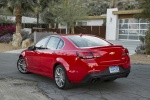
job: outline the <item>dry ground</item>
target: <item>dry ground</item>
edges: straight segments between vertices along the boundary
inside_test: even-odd
[[[150,64],[150,55],[140,54],[135,54],[130,56],[131,62],[133,64]]]
[[[13,50],[21,49],[21,47],[15,48],[10,44],[2,43],[0,43],[0,52],[3,52]]]
[[[131,62],[133,64],[150,64],[150,56],[149,56],[142,54],[135,54],[130,56]],[[12,46],[13,45],[9,44],[0,43],[0,52],[3,52],[12,50],[21,49],[21,47],[17,48],[12,47]]]

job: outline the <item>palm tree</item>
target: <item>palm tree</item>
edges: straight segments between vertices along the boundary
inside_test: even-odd
[[[116,0],[112,0],[112,8],[116,7],[115,6]]]
[[[31,8],[33,12],[33,14],[34,12],[37,17],[37,27],[39,27],[39,21],[41,12],[43,12],[46,8],[47,6],[48,8],[48,3],[52,1],[50,0],[34,0],[35,6],[31,6],[33,7]]]
[[[22,40],[21,34],[19,33],[21,33],[22,25],[22,17],[25,13],[26,12],[30,11],[31,7],[35,4],[34,3],[33,1],[35,0],[1,0],[0,3],[0,8],[5,8],[13,14],[11,15],[15,15],[16,17],[16,32],[13,37],[13,40],[12,45],[15,47],[19,47]]]

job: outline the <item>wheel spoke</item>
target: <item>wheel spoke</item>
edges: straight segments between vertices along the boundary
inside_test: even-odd
[[[60,74],[60,70],[58,69],[57,68],[56,72],[59,77]]]

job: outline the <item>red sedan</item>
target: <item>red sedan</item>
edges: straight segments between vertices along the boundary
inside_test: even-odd
[[[25,50],[20,54],[19,59],[17,63],[17,67],[20,72],[25,74],[29,72],[30,72],[43,75],[54,79],[56,84],[58,88],[63,89],[69,88],[70,87],[72,83],[81,83],[94,82],[98,80],[107,81],[112,81],[118,78],[122,78],[128,76],[130,72],[130,60],[127,49],[120,45],[115,45],[105,40],[95,36],[87,35],[53,35],[45,37],[41,40],[34,46],[29,47],[27,50]]]

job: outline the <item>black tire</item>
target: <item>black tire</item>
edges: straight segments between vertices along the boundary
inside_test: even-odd
[[[65,90],[63,89],[68,89],[72,87],[72,85],[69,81],[67,77],[66,72],[63,66],[61,65],[57,65],[54,71],[54,77],[56,86],[60,89]]]
[[[17,62],[17,67],[20,73],[21,72],[23,74],[25,74],[29,73],[26,69],[26,64],[23,58],[24,57],[20,57]]]
[[[116,78],[114,79],[109,79],[103,81],[105,82],[112,82],[116,80]]]

